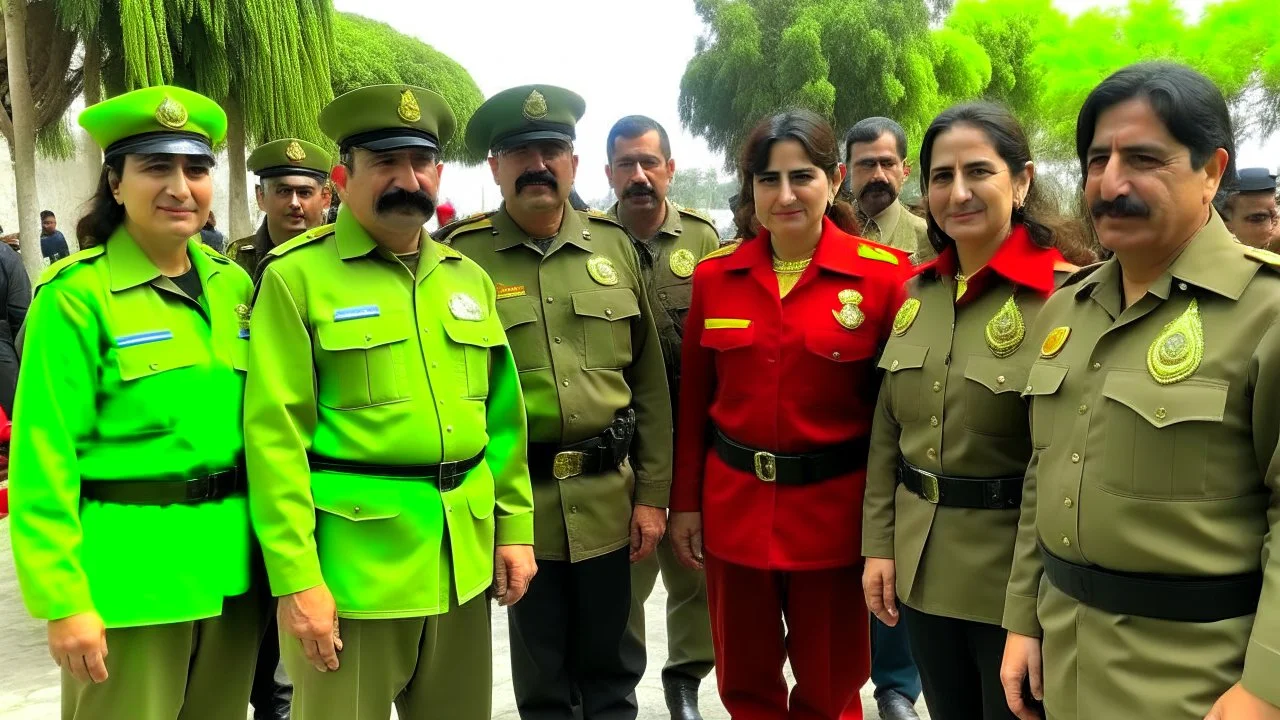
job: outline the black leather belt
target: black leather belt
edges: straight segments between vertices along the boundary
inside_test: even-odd
[[[447,492],[455,489],[461,485],[467,473],[476,467],[483,461],[485,454],[483,448],[480,453],[469,459],[461,461],[448,461],[437,464],[419,465],[383,465],[345,461],[309,454],[309,462],[312,470],[350,474],[429,481],[433,482],[441,492]]]
[[[118,504],[160,506],[175,504],[196,504],[222,499],[245,491],[247,487],[245,475],[240,469],[233,469],[195,478],[183,480],[82,480],[80,495],[84,499]]]
[[[1078,565],[1054,556],[1041,543],[1040,551],[1046,576],[1053,586],[1079,602],[1108,613],[1182,622],[1202,623],[1219,621],[1252,614],[1257,611],[1263,580],[1261,571],[1229,576],[1181,576],[1117,572],[1093,566]]]
[[[934,474],[912,466],[900,458],[898,468],[898,479],[908,491],[935,505],[951,507],[999,510],[1017,508],[1021,505],[1023,477],[982,479],[957,477]]]
[[[812,484],[866,467],[869,444],[867,439],[863,438],[819,451],[799,454],[781,454],[758,450],[739,444],[725,435],[717,428],[714,434],[714,447],[720,458],[732,468],[755,474],[760,481],[794,486]]]

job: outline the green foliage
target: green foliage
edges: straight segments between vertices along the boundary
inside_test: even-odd
[[[406,83],[434,90],[445,98],[457,118],[458,128],[453,139],[444,149],[444,158],[475,165],[485,159],[468,153],[463,142],[467,122],[483,100],[481,92],[469,73],[452,59],[423,42],[398,32],[386,24],[348,13],[336,13],[333,22],[334,45],[343,49],[332,58],[332,88],[335,96],[371,84]]]
[[[69,160],[75,157],[77,149],[75,140],[65,120],[60,120],[38,129],[36,135],[36,148],[39,155],[44,158],[54,160]]]
[[[725,208],[729,206],[729,198],[738,191],[737,183],[732,179],[722,181],[720,172],[713,168],[683,169],[677,172],[670,186],[668,194],[669,199],[684,207],[701,210]]]

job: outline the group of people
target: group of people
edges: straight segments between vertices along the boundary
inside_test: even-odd
[[[405,85],[366,86],[335,99],[318,118],[340,157],[298,139],[275,140],[252,153],[263,226],[221,254],[198,242],[212,196],[213,147],[226,133],[226,116],[212,100],[175,86],[140,89],[87,108],[79,120],[106,152],[100,186],[77,230],[85,249],[49,268],[29,310],[12,448],[12,547],[29,611],[49,624],[49,651],[62,669],[64,720],[218,720],[243,717],[247,700],[304,720],[411,719],[481,720],[492,715],[491,597],[508,610],[513,690],[523,720],[634,720],[645,657],[643,604],[661,573],[668,588],[669,653],[662,675],[672,718],[696,720],[698,682],[714,668],[722,704],[736,720],[856,720],[875,655],[905,632],[932,718],[1252,720],[1280,717],[1280,405],[1280,256],[1236,241],[1213,202],[1237,179],[1232,125],[1221,92],[1202,75],[1176,64],[1146,63],[1119,70],[1091,92],[1078,117],[1077,148],[1091,225],[1108,258],[1100,264],[1041,189],[1026,134],[1006,108],[980,101],[945,109],[923,135],[917,172],[927,212],[920,221],[896,201],[910,169],[901,127],[884,117],[861,121],[840,141],[824,118],[793,109],[760,120],[741,144],[738,242],[719,248],[713,224],[665,199],[676,168],[666,130],[645,116],[623,117],[609,133],[607,175],[619,202],[605,214],[571,207],[581,96],[547,84],[504,89],[475,110],[461,142],[487,161],[504,200],[499,210],[456,220],[427,235],[456,118],[440,94]],[[884,718],[910,717],[910,682],[877,695]]]

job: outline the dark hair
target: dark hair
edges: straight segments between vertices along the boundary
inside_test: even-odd
[[[125,207],[117,202],[112,191],[111,180],[113,172],[117,182],[122,175],[125,159],[124,154],[106,160],[102,169],[99,182],[94,194],[89,200],[89,210],[79,220],[76,226],[76,234],[81,248],[85,249],[104,243],[125,219]]]
[[[616,140],[620,137],[628,139],[638,138],[651,131],[655,131],[659,134],[660,149],[665,159],[670,159],[671,155],[670,141],[667,132],[660,123],[646,116],[638,115],[632,115],[621,118],[612,126],[607,138],[607,160],[611,164],[614,156]]]
[[[1083,178],[1088,176],[1088,151],[1093,139],[1099,116],[1110,107],[1138,97],[1146,100],[1174,138],[1189,149],[1191,166],[1199,171],[1218,148],[1227,150],[1228,159],[1222,178],[1222,185],[1228,188],[1234,184],[1236,176],[1234,131],[1227,105],[1220,90],[1205,76],[1185,66],[1168,62],[1146,62],[1128,66],[1114,73],[1099,84],[1087,97],[1078,116],[1076,131],[1076,148]]]
[[[743,146],[738,167],[741,180],[738,207],[733,217],[741,237],[749,238],[757,234],[750,231],[755,212],[753,177],[767,168],[772,147],[779,140],[794,140],[801,144],[810,160],[825,172],[828,178],[834,183],[841,160],[834,132],[828,122],[809,110],[798,109],[781,112],[763,120],[750,132]],[[846,201],[838,199],[828,207],[826,215],[843,231],[855,235],[861,232],[854,208]]]
[[[211,209],[208,216],[204,225],[203,224],[203,229],[212,230],[216,228],[216,224],[215,215]]]
[[[899,159],[905,161],[907,153],[907,140],[903,128],[894,120],[883,117],[868,117],[855,124],[847,133],[844,140],[844,158],[849,158],[853,143],[874,143],[887,133],[892,135],[896,143]]]
[[[55,214],[49,210],[44,210],[39,214],[42,220],[49,218],[56,218]]]

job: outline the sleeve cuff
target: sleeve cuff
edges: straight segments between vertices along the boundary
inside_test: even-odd
[[[82,595],[78,594],[72,597],[62,598],[55,602],[46,603],[46,612],[40,614],[32,613],[36,617],[42,617],[49,621],[61,620],[75,615],[97,611],[89,594],[86,590]]]
[[[496,521],[496,536],[495,543],[500,546],[511,545],[534,545],[534,512],[524,512],[514,515],[499,517]]]
[[[870,558],[875,558],[894,559],[894,540],[891,533],[887,536],[872,537],[864,536],[862,546],[862,556]]]
[[[272,596],[281,597],[325,584],[318,559],[313,553],[308,556],[291,559],[277,558],[266,562]]]
[[[670,484],[664,484],[638,483],[634,491],[634,500],[636,504],[662,508],[667,508],[670,500]]]
[[[1250,693],[1270,704],[1280,707],[1280,651],[1265,646],[1255,640],[1251,640],[1246,651],[1245,665],[1241,681],[1242,686]]]
[[[1018,634],[1031,637],[1040,637],[1042,632],[1037,613],[1037,598],[1006,593],[1006,597],[1002,625],[1005,629]]]

